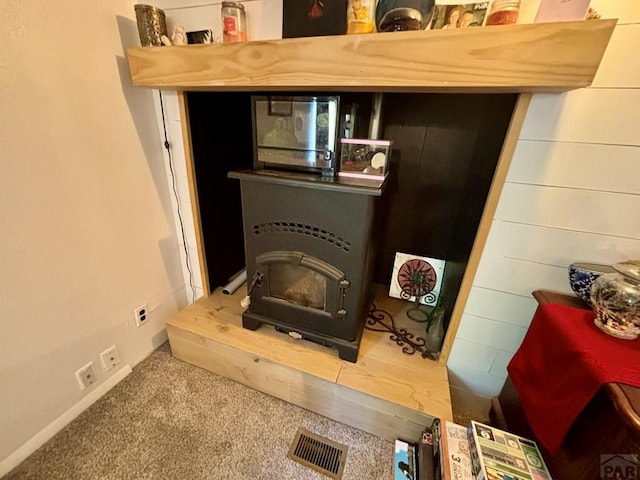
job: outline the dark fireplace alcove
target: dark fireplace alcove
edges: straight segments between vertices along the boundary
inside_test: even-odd
[[[385,93],[383,97],[383,138],[393,141],[390,173],[376,208],[374,220],[376,235],[370,240],[378,245],[373,262],[373,282],[389,286],[396,251],[447,260],[442,290],[447,323],[451,315],[471,252],[517,98],[517,94]],[[198,201],[209,285],[211,290],[225,283],[245,266],[240,181],[228,177],[229,172],[251,168],[253,162],[251,96],[262,92],[190,92],[186,94]],[[367,117],[371,93],[341,93],[358,99],[363,117]],[[328,93],[296,91],[296,95]],[[359,131],[358,136],[366,139],[366,132]]]

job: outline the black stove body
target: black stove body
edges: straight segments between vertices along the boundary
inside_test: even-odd
[[[231,172],[229,176],[240,180],[241,184],[247,276],[249,285],[253,284],[250,294],[251,303],[243,315],[243,326],[254,331],[264,322],[294,336],[337,348],[341,359],[356,362],[363,329],[372,297],[372,275],[374,255],[374,213],[376,202],[381,193],[381,187],[306,174],[261,170],[242,172]]]

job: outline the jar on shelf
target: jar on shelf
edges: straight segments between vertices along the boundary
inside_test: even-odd
[[[422,30],[426,28],[431,20],[434,9],[435,0],[378,0],[375,9],[375,16],[376,28],[378,32],[385,32],[415,30]]]
[[[227,43],[242,42],[247,40],[247,26],[245,8],[240,2],[230,2],[224,1],[222,4],[222,10],[221,10],[223,34],[223,43]]]
[[[606,333],[615,337],[630,340],[637,338],[640,333],[640,260],[633,260],[612,265],[616,272],[600,276],[592,283],[590,298],[596,317],[594,321],[595,325]]]
[[[347,34],[357,34],[370,33],[374,32],[374,23],[376,4],[376,0],[349,0],[347,11]]]
[[[518,20],[520,5],[520,0],[495,0],[492,5],[489,14],[487,18],[486,25],[500,25],[515,24]]]

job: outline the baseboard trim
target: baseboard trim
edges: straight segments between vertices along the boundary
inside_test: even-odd
[[[132,367],[128,364],[114,374],[98,385],[78,402],[35,435],[2,461],[0,461],[0,478],[7,474],[61,430],[127,376],[132,372]]]

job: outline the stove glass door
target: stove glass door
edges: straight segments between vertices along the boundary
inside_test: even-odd
[[[296,265],[285,263],[273,263],[269,265],[269,296],[302,306],[325,310],[326,303],[327,277],[311,269],[301,265]]]

